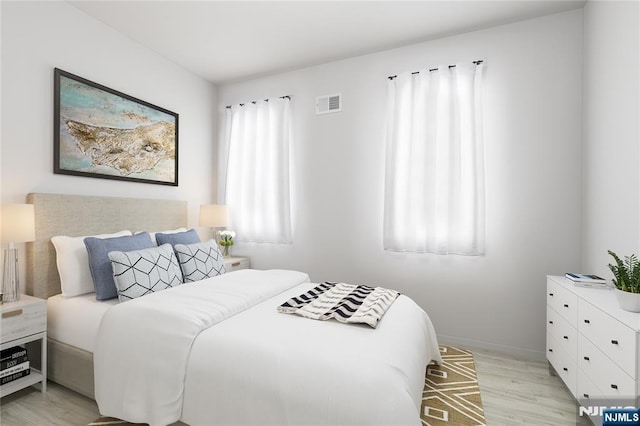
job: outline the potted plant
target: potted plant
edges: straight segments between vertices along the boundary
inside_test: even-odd
[[[619,303],[622,309],[633,312],[640,312],[640,261],[635,254],[629,256],[625,256],[623,261],[612,251],[608,250],[609,255],[611,255],[616,263],[608,265],[614,276],[613,282]]]
[[[230,255],[229,251],[230,247],[234,244],[233,240],[236,234],[234,231],[228,230],[223,230],[225,231],[220,231],[219,236],[220,238],[219,245],[222,246],[222,252],[224,257],[228,257]]]

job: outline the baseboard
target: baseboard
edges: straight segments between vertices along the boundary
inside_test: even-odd
[[[544,351],[538,351],[486,342],[437,334],[439,344],[455,346],[472,350],[475,349],[483,349],[512,355],[521,358],[541,361],[546,359],[546,355]]]

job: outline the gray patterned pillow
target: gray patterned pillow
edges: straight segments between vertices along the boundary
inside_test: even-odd
[[[211,240],[209,242],[186,245],[177,243],[174,247],[183,275],[185,283],[196,281],[226,273],[223,257],[218,246],[215,241]]]
[[[119,299],[121,302],[143,296],[147,294],[167,289],[182,284],[182,273],[170,243],[158,247],[126,252],[115,251],[107,253],[112,265],[114,281],[116,285]]]

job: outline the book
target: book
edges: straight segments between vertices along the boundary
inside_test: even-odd
[[[26,376],[30,374],[30,369],[26,369],[13,374],[12,375],[0,378],[0,385],[3,385],[18,379]]]
[[[578,287],[594,288],[601,289],[609,289],[613,288],[606,283],[596,282],[574,281],[572,281],[573,286]]]
[[[2,378],[13,375],[14,374],[24,370],[28,370],[30,365],[29,361],[28,361],[21,363],[9,368],[0,371],[0,378]]]
[[[8,359],[4,361],[0,361],[0,371],[14,366],[22,363],[28,360],[26,353],[25,354],[13,359]]]
[[[18,358],[27,354],[26,348],[20,346],[16,346],[0,351],[0,362],[3,362],[9,360]]]
[[[564,275],[569,279],[575,282],[582,282],[597,283],[606,284],[606,280],[596,275],[590,274],[567,273]]]

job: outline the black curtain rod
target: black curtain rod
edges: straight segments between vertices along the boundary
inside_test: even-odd
[[[291,99],[291,96],[287,95],[283,96],[278,97],[281,99]],[[233,106],[230,105],[227,105],[226,108],[229,109]],[[258,102],[256,101],[252,101],[249,103],[255,104]],[[262,101],[267,102],[269,101],[269,99],[265,99]],[[243,106],[245,105],[245,103],[241,103],[238,105]]]
[[[472,61],[475,65],[479,65],[479,64],[483,63],[483,60],[475,60],[477,61]],[[393,80],[393,79],[397,78],[397,75],[393,75],[388,77],[389,80]],[[433,68],[429,69],[429,72],[432,72],[438,70],[438,68]],[[454,68],[456,67],[455,63],[454,65],[448,65],[448,67],[449,69]],[[411,73],[413,75],[421,73],[419,72],[421,71],[416,71]]]

